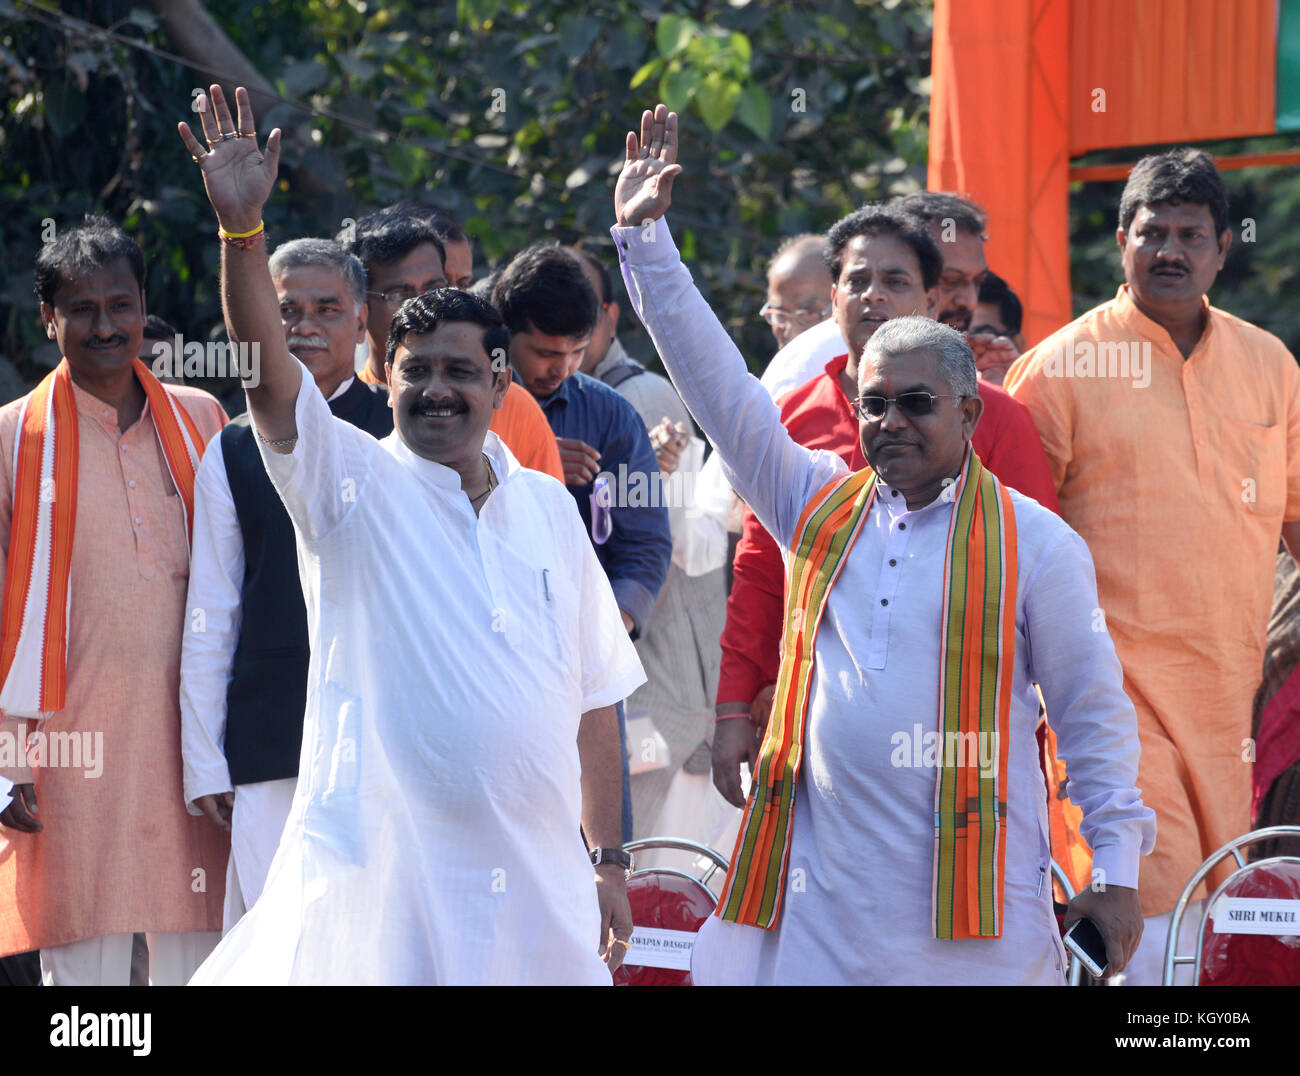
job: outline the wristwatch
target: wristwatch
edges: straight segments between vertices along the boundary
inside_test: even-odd
[[[610,848],[596,847],[590,851],[591,862],[595,866],[607,865],[611,864],[621,867],[626,873],[630,874],[633,864],[633,859],[631,854],[619,848]]]

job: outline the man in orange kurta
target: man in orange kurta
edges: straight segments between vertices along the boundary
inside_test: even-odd
[[[1225,186],[1207,154],[1184,149],[1145,159],[1135,166],[1121,198],[1118,236],[1126,280],[1114,299],[1096,307],[1022,356],[1010,371],[1005,385],[1034,415],[1058,489],[1062,516],[1091,546],[1101,602],[1096,630],[1109,629],[1125,672],[1125,687],[1137,710],[1142,753],[1138,780],[1144,801],[1157,812],[1155,852],[1143,860],[1139,883],[1147,929],[1127,974],[1129,983],[1158,982],[1171,911],[1195,870],[1214,849],[1249,830],[1251,801],[1251,702],[1260,678],[1278,538],[1300,550],[1300,477],[1300,368],[1278,338],[1210,305],[1206,297],[1230,245]]]
[[[188,548],[184,508],[160,448],[150,407],[130,365],[140,349],[144,320],[143,263],[135,244],[107,221],[97,220],[60,236],[38,259],[38,290],[47,331],[68,361],[75,401],[78,442],[76,516],[71,558],[66,703],[44,723],[47,744],[59,733],[76,735],[81,754],[48,751],[47,764],[22,768],[25,721],[6,718],[0,728],[0,775],[14,782],[16,800],[0,814],[0,956],[39,948],[46,985],[129,985],[132,933],[147,933],[152,983],[183,985],[220,937],[228,838],[222,831],[186,811],[182,789],[179,696],[179,669],[188,575]],[[14,491],[14,450],[22,399],[0,408],[0,547],[8,555]],[[217,400],[196,388],[167,388],[195,422],[205,444],[226,422]]]

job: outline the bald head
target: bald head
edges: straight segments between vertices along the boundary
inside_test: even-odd
[[[832,280],[825,261],[825,238],[819,235],[802,235],[786,240],[778,250],[768,272],[767,320],[780,348],[807,329],[819,323],[828,315]]]

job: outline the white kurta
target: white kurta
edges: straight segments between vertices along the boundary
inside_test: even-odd
[[[553,478],[523,468],[491,432],[484,447],[501,482],[476,518],[454,471],[413,454],[395,434],[381,441],[334,417],[304,368],[296,410],[299,439],[290,455],[262,452],[295,526],[312,650],[299,784],[263,894],[195,976],[195,984],[609,984],[609,973],[597,955],[599,916],[592,869],[580,836],[580,764],[576,741],[581,713],[620,701],[645,679],[569,492]]]
[[[1154,842],[1155,819],[1134,787],[1139,750],[1134,711],[1123,691],[1120,667],[1099,616],[1092,561],[1082,540],[1054,514],[1012,490],[1018,541],[1016,639],[1009,753],[1003,935],[998,939],[939,941],[932,937],[935,770],[943,572],[952,501],[941,499],[913,512],[899,493],[880,481],[875,503],[830,595],[818,635],[783,910],[773,931],[708,920],[695,945],[693,971],[696,983],[1062,984],[1064,953],[1052,913],[1045,787],[1037,756],[1038,681],[1069,769],[1071,798],[1084,812],[1083,831],[1109,884],[1136,887],[1139,858]],[[810,452],[790,439],[766,390],[754,379],[682,266],[665,224],[649,240],[639,228],[615,229],[630,294],[687,406],[716,445],[730,479],[783,549],[788,549],[800,512],[816,492],[847,467],[835,453]]]
[[[831,318],[799,334],[780,349],[772,359],[762,374],[761,383],[774,400],[825,372],[826,362],[847,350],[841,330],[835,320]]]

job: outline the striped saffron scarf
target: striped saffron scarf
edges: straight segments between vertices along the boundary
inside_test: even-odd
[[[970,449],[954,493],[945,560],[938,725],[941,745],[955,743],[968,749],[941,753],[936,777],[932,936],[942,940],[1001,936],[1011,683],[1014,665],[1017,564],[1014,514],[1008,492]],[[815,641],[828,596],[867,517],[875,495],[876,475],[868,468],[828,483],[806,506],[796,528],[789,565],[782,657],[771,715],[760,752],[757,771],[716,914],[724,920],[773,930],[780,914],[790,850],[793,806],[813,677]],[[982,780],[977,752],[967,746],[990,738],[995,747],[997,770]]]
[[[66,358],[25,399],[17,430],[14,457],[12,520],[0,621],[0,707],[11,716],[37,718],[62,709],[66,702],[67,638],[70,602],[70,573],[77,507],[79,449],[77,409]],[[192,535],[194,479],[204,445],[197,425],[139,358],[133,368],[148,400],[159,442],[186,515],[187,539]]]

